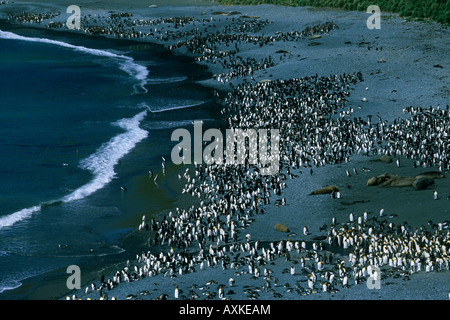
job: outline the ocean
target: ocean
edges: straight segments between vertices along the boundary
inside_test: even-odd
[[[218,117],[219,107],[215,102],[212,90],[199,85],[198,81],[211,77],[206,69],[194,63],[190,58],[174,55],[159,45],[148,43],[85,36],[81,34],[21,27],[0,23],[0,299],[22,299],[57,298],[64,289],[67,277],[66,268],[70,265],[79,265],[82,270],[98,270],[139,253],[123,246],[123,238],[137,227],[143,214],[149,216],[174,206],[179,195],[161,172],[162,156],[170,165],[170,153],[176,142],[171,141],[171,132],[179,127],[192,128],[193,120],[201,120],[212,125]],[[159,174],[158,186],[149,177],[149,170]]]

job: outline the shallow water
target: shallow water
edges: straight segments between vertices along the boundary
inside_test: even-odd
[[[211,101],[211,93],[194,82],[206,76],[205,71],[193,65],[190,59],[169,55],[161,46],[149,44],[140,45],[137,51],[131,41],[120,41],[20,28],[2,24],[0,35],[0,96],[0,178],[0,289],[1,299],[39,297],[39,285],[28,285],[18,289],[25,279],[52,274],[51,279],[65,284],[67,266],[77,264],[96,267],[122,259],[128,254],[121,245],[120,238],[136,227],[131,217],[145,213],[154,213],[171,206],[177,195],[162,183],[161,189],[142,197],[135,178],[151,170],[158,172],[161,168],[161,156],[169,154],[174,144],[170,140],[170,133],[177,127],[188,127],[195,119],[213,119],[217,108]],[[125,192],[119,187],[125,185]]]

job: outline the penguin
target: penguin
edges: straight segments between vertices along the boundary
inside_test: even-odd
[[[337,220],[334,216],[332,219],[331,225],[334,226],[336,226],[337,222]]]
[[[303,233],[306,237],[309,233],[307,226],[305,225],[303,229]]]
[[[342,282],[342,286],[345,288],[348,287],[348,279],[347,275],[345,275]]]
[[[314,290],[314,283],[311,278],[309,279],[308,280],[308,286],[311,291]]]

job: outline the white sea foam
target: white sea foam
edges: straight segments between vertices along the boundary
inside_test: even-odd
[[[105,50],[89,48],[82,46],[77,46],[61,41],[44,38],[30,37],[21,36],[14,33],[0,30],[0,39],[20,40],[23,41],[44,43],[72,49],[76,51],[92,55],[111,58],[117,60],[119,64],[119,68],[137,80],[138,80],[138,85],[147,93],[145,86],[147,83],[147,79],[149,72],[146,67],[135,62],[133,58],[124,55],[118,54]]]
[[[143,126],[146,130],[162,130],[179,128],[183,127],[192,126],[195,121],[201,121],[205,122],[214,121],[214,119],[195,119],[191,120],[187,120],[165,121],[153,121],[147,125]]]
[[[159,109],[154,109],[150,107],[148,107],[149,111],[152,113],[159,113],[174,110],[189,108],[201,105],[205,103],[204,101],[199,101],[201,102],[197,102],[186,104],[179,104],[171,106],[167,106],[163,108]]]
[[[184,81],[188,79],[186,76],[182,76],[180,77],[161,78],[152,78],[147,80],[147,83],[150,84],[155,84],[153,85],[160,84],[175,83]]]
[[[85,198],[103,187],[107,184],[112,181],[116,174],[114,170],[114,167],[122,157],[129,153],[134,147],[138,143],[148,136],[148,132],[140,128],[140,123],[149,111],[145,110],[139,113],[132,118],[125,118],[113,123],[126,131],[114,137],[108,142],[102,145],[95,153],[84,159],[80,163],[80,167],[90,171],[94,176],[90,182],[80,187],[68,195],[59,200],[52,201],[46,204],[30,207],[0,218],[0,229],[10,226],[19,221],[29,218],[35,213],[40,211],[43,206],[54,203],[63,202],[69,202]]]
[[[41,207],[42,206],[32,206],[34,207],[26,208],[6,216],[2,217],[0,217],[0,229],[6,227],[10,226],[21,220],[26,219],[32,216],[33,213],[40,211]]]
[[[148,112],[146,109],[132,118],[119,120],[114,124],[127,131],[114,137],[108,142],[103,145],[93,154],[89,157],[81,161],[80,166],[84,169],[91,171],[94,176],[93,180],[87,184],[82,186],[60,200],[56,200],[49,203],[66,202],[81,199],[88,196],[98,190],[102,188],[115,177],[114,167],[122,157],[128,153],[139,142],[147,137],[148,132],[138,126]],[[103,50],[88,48],[81,46],[77,46],[60,41],[43,38],[25,37],[13,33],[0,30],[0,39],[7,39],[37,42],[50,44],[68,48],[88,54],[112,58],[119,61],[119,68],[135,78],[139,81],[139,85],[146,91],[145,87],[148,71],[146,67],[138,64],[130,57]],[[40,211],[45,204],[24,209],[0,218],[0,229],[10,226],[22,220],[29,218],[35,213]]]
[[[23,284],[17,281],[13,280],[12,282],[3,284],[4,283],[0,283],[0,293],[5,292],[3,291],[11,290],[15,289],[21,286]]]
[[[107,184],[112,181],[116,174],[113,168],[123,156],[127,154],[133,149],[135,145],[148,136],[148,132],[140,128],[139,125],[147,113],[146,109],[130,119],[122,119],[114,123],[127,131],[114,137],[110,141],[102,145],[96,152],[80,162],[80,167],[90,171],[94,176],[93,180],[77,189],[73,192],[62,199],[62,201],[67,202],[81,199],[86,197],[98,190],[102,188]]]

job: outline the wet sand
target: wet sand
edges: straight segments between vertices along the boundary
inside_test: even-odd
[[[305,26],[332,21],[340,27],[315,40],[303,39],[296,41],[277,42],[261,47],[250,44],[241,44],[239,54],[244,57],[261,57],[273,56],[276,65],[266,70],[256,71],[253,76],[256,82],[266,79],[281,79],[298,78],[315,74],[323,75],[362,72],[365,80],[353,86],[346,108],[354,107],[354,116],[364,118],[368,115],[378,115],[389,121],[402,116],[402,109],[409,106],[445,106],[448,102],[449,90],[447,86],[449,59],[446,54],[448,47],[448,31],[434,24],[406,22],[392,15],[384,16],[381,30],[369,30],[366,26],[367,15],[363,13],[303,8],[290,8],[269,6],[231,7],[158,7],[144,12],[130,7],[137,17],[169,17],[182,15],[217,19],[213,12],[222,11],[226,12],[237,11],[249,16],[257,16],[272,21],[257,34],[273,34],[278,31],[302,30]],[[409,176],[438,168],[412,168],[412,160],[401,158],[401,166],[372,161],[363,156],[353,156],[350,162],[316,168],[311,176],[308,170],[293,170],[298,178],[286,181],[287,188],[282,193],[286,200],[286,206],[266,205],[266,214],[255,216],[253,222],[244,230],[255,240],[265,241],[298,240],[312,241],[316,237],[325,235],[319,228],[335,217],[340,222],[347,221],[350,211],[357,217],[367,212],[369,216],[377,216],[382,207],[393,224],[406,222],[413,227],[428,225],[429,220],[435,223],[447,220],[450,212],[450,183],[448,178],[434,180],[436,184],[420,192],[410,187],[395,188],[365,185],[368,179],[386,172]],[[306,282],[304,275],[292,275],[283,272],[293,264],[278,257],[270,267],[279,278],[280,287],[275,290],[279,295],[258,290],[257,299],[448,299],[448,271],[412,274],[409,280],[391,277],[382,280],[381,290],[369,290],[363,282],[337,292],[299,295],[293,291],[288,292],[283,284],[295,281]],[[194,284],[204,289],[196,289],[200,299],[218,298],[204,292],[211,291],[217,292],[219,284],[227,284],[229,277],[235,277],[237,283],[225,297],[233,299],[253,299],[255,290],[264,284],[263,276],[256,280],[243,269],[238,277],[235,270],[222,270],[220,266],[174,277],[159,275],[129,283],[122,283],[108,293],[108,297],[154,299],[165,293],[172,300],[176,284],[186,296]],[[332,199],[330,195],[308,196],[309,192],[330,185],[337,185],[341,191],[341,199]],[[229,86],[212,79],[201,83],[207,86],[227,90]],[[274,229],[275,223],[282,223],[290,229],[289,234],[281,233]],[[99,299],[97,291],[84,296],[83,289],[75,293],[77,297]],[[216,74],[223,72],[221,65],[199,62],[206,65]],[[230,17],[220,17],[214,27],[219,30],[229,21]],[[152,41],[169,45],[173,43],[150,38],[142,41]],[[311,234],[304,237],[302,230],[306,224]],[[433,200],[433,190],[438,190],[439,200]],[[277,54],[276,50],[285,50],[288,54]],[[231,81],[235,85],[243,79],[238,78]],[[345,169],[350,169],[351,177],[346,176]],[[352,169],[357,168],[358,175],[354,175]],[[182,48],[175,52],[186,54]],[[371,169],[365,173],[362,168]]]

